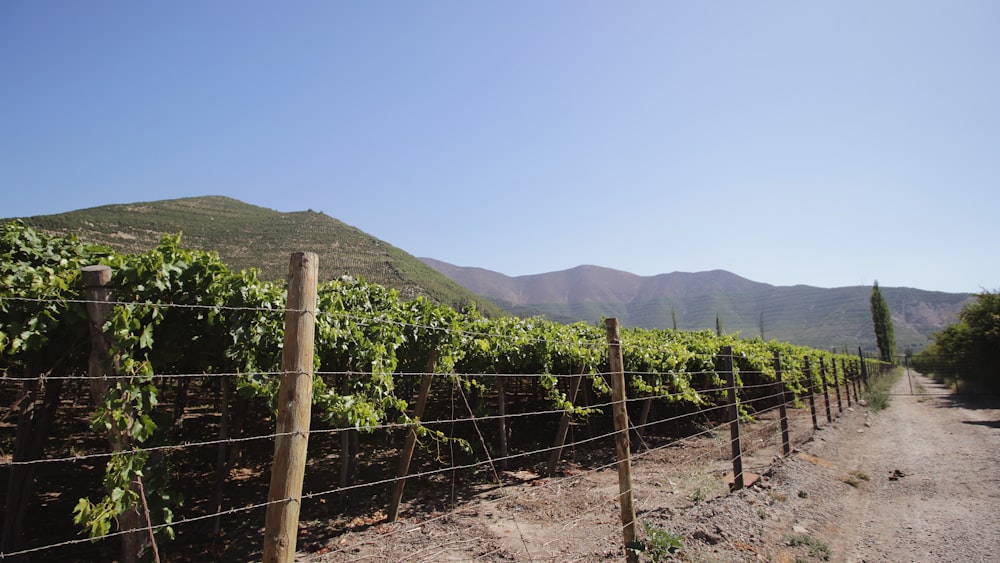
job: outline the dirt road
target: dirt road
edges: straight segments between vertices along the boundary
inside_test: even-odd
[[[889,561],[1000,561],[1000,429],[999,405],[966,401],[924,377],[912,375],[912,381],[902,377],[896,384],[889,408],[876,414],[851,419],[847,417],[820,432],[800,448],[803,455],[794,456],[778,465],[773,481],[790,496],[788,510],[781,511],[769,535],[773,543],[805,536],[827,544],[832,561],[862,562]]]
[[[864,439],[853,449],[857,466],[870,469],[873,479],[870,493],[854,501],[859,510],[853,515],[858,524],[853,544],[845,545],[845,561],[995,561],[1000,559],[1000,470],[1000,409],[997,404],[973,403],[951,395],[940,395],[947,390],[919,376],[915,382],[917,395],[901,395],[910,388],[906,378],[897,383],[891,407],[876,417]]]

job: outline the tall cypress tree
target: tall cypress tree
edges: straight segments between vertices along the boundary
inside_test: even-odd
[[[896,346],[894,335],[894,328],[888,304],[880,291],[877,280],[874,283],[870,299],[872,317],[877,346],[882,360],[889,362],[893,361],[893,357],[895,356]]]

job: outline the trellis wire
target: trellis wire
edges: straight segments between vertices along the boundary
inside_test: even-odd
[[[69,457],[0,463],[0,467],[36,463],[69,463],[127,453],[182,450],[187,448],[240,443],[273,438],[291,433],[224,439],[145,448],[113,453],[87,454]],[[350,427],[310,430],[310,434],[334,433],[354,429],[370,431],[402,429],[417,425],[450,424],[468,422],[487,422],[492,420],[560,414],[565,411],[553,410],[407,423],[382,424],[358,428]],[[474,469],[502,461],[519,459],[566,447],[575,447],[608,440],[615,431],[588,438],[575,440],[566,445],[548,447],[467,464],[447,467],[411,474],[406,479],[415,479],[443,473]],[[183,518],[172,523],[152,525],[145,528],[153,531],[170,526],[175,527],[202,520],[254,510],[289,499],[281,500],[222,510],[209,514]],[[231,307],[215,305],[194,305],[141,302],[112,302],[123,305],[209,309],[214,310],[244,310],[283,313],[288,310],[264,307]],[[109,538],[136,531],[127,530],[107,534],[98,538],[76,539],[44,546],[39,546],[11,553],[0,553],[0,559],[9,557]],[[396,477],[368,483],[358,484],[303,494],[302,499],[312,499],[356,489],[378,487],[394,482]],[[277,376],[283,372],[168,374],[155,374],[142,376],[157,378],[235,377],[249,375]],[[441,378],[466,375],[480,378],[529,378],[545,375],[563,378],[578,377],[579,374],[496,374],[489,373],[470,374],[440,373]],[[640,426],[630,425],[633,430],[715,412],[727,408],[724,404],[698,409],[694,412],[649,422]],[[633,397],[626,401],[668,400],[681,394],[671,394]],[[87,376],[62,376],[48,379],[78,380],[128,378],[134,376],[119,376],[92,378]],[[683,439],[636,453],[637,460],[682,441]],[[28,298],[6,297],[25,301],[87,303],[87,300],[48,300]],[[773,386],[773,382],[738,387],[743,391]],[[343,316],[368,322],[394,322],[381,319],[360,317],[356,315]],[[496,338],[502,335],[474,332],[462,332],[470,336]],[[615,466],[615,461],[592,468],[588,472],[598,472]],[[633,376],[657,376],[666,374],[657,372],[627,372]],[[358,372],[317,372],[316,376],[354,374]],[[679,372],[678,375],[711,374],[715,371],[702,370],[695,372]],[[613,405],[609,402],[585,407],[589,409],[602,409]],[[779,398],[781,393],[755,398],[759,401]],[[438,330],[443,329],[405,323],[396,323],[414,327]],[[32,380],[36,378],[6,377],[10,381]],[[761,372],[742,371],[741,375],[766,375]],[[726,387],[701,391],[706,393],[726,391]],[[607,373],[582,374],[588,377],[604,377]],[[693,435],[711,434],[722,426]],[[579,473],[563,479],[579,478]],[[426,375],[421,373],[395,375]],[[758,412],[765,413],[777,407]]]

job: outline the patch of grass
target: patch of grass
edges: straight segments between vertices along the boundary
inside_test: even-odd
[[[804,499],[808,497],[808,493],[806,491],[802,490],[800,490],[799,492],[798,490],[797,496]]]
[[[894,368],[884,375],[871,378],[866,392],[864,398],[868,407],[871,412],[878,412],[885,409],[889,406],[891,389],[895,383],[903,374],[903,370],[899,368]]]
[[[811,555],[825,561],[829,560],[831,556],[831,551],[828,545],[817,539],[804,534],[793,534],[786,537],[787,543],[792,546],[804,545],[808,547]]]
[[[636,545],[632,547],[634,549],[645,554],[651,561],[655,562],[666,561],[678,553],[684,548],[683,541],[683,537],[672,533],[664,529],[646,522],[642,522],[643,528],[647,537],[647,541]]]
[[[914,387],[916,394],[920,396],[918,400],[919,403],[924,403],[931,399],[927,394],[927,388],[923,384],[918,382]]]
[[[699,503],[705,501],[707,497],[707,494],[703,487],[699,487],[693,491],[687,498],[691,501],[695,503]]]
[[[875,388],[874,387],[866,393],[866,402],[869,408],[873,412],[878,412],[888,407],[889,401],[889,395],[887,390]]]
[[[235,271],[253,268],[259,271],[263,280],[284,281],[288,268],[288,252],[309,250],[320,254],[319,277],[322,282],[348,274],[397,290],[407,300],[423,295],[460,309],[472,302],[486,316],[500,316],[504,314],[500,307],[466,289],[404,251],[323,213],[314,211],[282,212],[245,203],[228,197],[206,196],[97,207],[58,214],[23,218],[25,223],[39,230],[63,234],[74,233],[83,241],[105,245],[121,252],[138,253],[155,248],[163,235],[183,233],[183,248],[217,252],[224,263]]]

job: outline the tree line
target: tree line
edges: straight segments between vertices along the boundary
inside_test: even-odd
[[[958,321],[935,334],[933,344],[911,358],[911,363],[918,371],[943,379],[965,384],[970,390],[1000,391],[1000,293],[993,291],[985,291],[976,295],[960,312]]]

